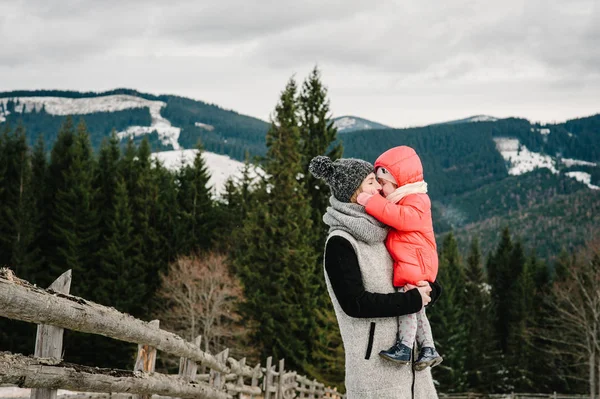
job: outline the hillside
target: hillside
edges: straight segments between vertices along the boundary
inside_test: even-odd
[[[354,157],[373,161],[384,151],[394,146],[407,145],[414,147],[421,157],[434,206],[434,221],[438,234],[454,229],[464,236],[468,233],[481,234],[484,245],[491,245],[495,225],[526,220],[529,224],[535,209],[563,208],[566,218],[573,214],[572,234],[565,235],[568,245],[581,241],[581,234],[588,229],[589,220],[580,219],[579,198],[600,192],[600,114],[556,124],[539,125],[520,118],[499,119],[482,115],[423,127],[395,129],[352,115],[333,119],[339,130],[338,140],[344,145],[344,157]],[[172,95],[151,95],[127,89],[119,89],[100,93],[86,93],[67,91],[17,91],[0,93],[0,125],[25,125],[30,146],[42,134],[49,148],[55,139],[60,126],[68,114],[85,121],[91,134],[92,146],[97,149],[114,128],[123,142],[131,137],[137,142],[148,136],[154,151],[176,151],[158,153],[154,156],[174,165],[182,153],[178,150],[193,149],[200,138],[206,150],[214,155],[226,155],[237,161],[266,153],[265,135],[269,127],[268,123],[212,104]],[[215,181],[221,181],[240,166],[224,158],[209,165]],[[553,248],[547,253],[560,250],[554,244],[551,223],[539,223],[539,230],[533,236],[544,247]],[[517,224],[527,232],[529,226]],[[185,152],[183,156],[189,158],[191,153]]]
[[[600,235],[600,190],[581,190],[568,195],[560,195],[547,203],[536,205],[518,212],[507,214],[502,213],[479,222],[470,224],[455,230],[456,236],[462,250],[466,250],[472,237],[478,236],[485,255],[498,244],[502,227],[508,226],[511,232],[520,238],[527,248],[535,249],[537,255],[543,258],[552,258],[558,255],[562,249],[571,250]]]
[[[513,216],[527,211],[533,207],[550,204],[556,200],[558,196],[568,195],[580,191],[590,191],[588,187],[583,183],[564,175],[552,173],[549,169],[538,169],[520,176],[511,176],[493,183],[462,194],[446,198],[436,204],[441,210],[441,217],[454,228],[458,228],[498,215]]]
[[[108,136],[114,128],[122,138],[149,135],[153,150],[175,150],[185,148],[194,148],[199,138],[208,151],[228,155],[235,159],[244,160],[247,153],[254,155],[265,154],[265,136],[269,124],[256,118],[247,116],[204,102],[176,96],[166,95],[155,96],[127,89],[118,89],[100,93],[86,93],[67,91],[17,91],[0,93],[0,124],[7,123],[14,125],[21,123],[25,126],[31,145],[40,134],[49,145],[55,140],[58,129],[67,115],[73,115],[77,121],[81,119],[85,121],[90,132],[93,147],[97,149],[104,138]]]

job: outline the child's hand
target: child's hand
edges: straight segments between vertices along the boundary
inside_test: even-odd
[[[366,206],[366,205],[371,197],[373,196],[373,194],[369,194],[365,192],[361,192],[357,197],[357,203],[361,205]]]

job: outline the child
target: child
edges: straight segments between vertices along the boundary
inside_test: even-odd
[[[386,246],[394,261],[393,274],[393,286],[407,290],[413,288],[420,280],[435,282],[438,269],[437,251],[433,228],[430,199],[427,194],[427,185],[424,181],[422,164],[416,152],[411,147],[399,146],[384,152],[375,162],[376,175],[381,186],[383,195],[363,193],[359,194],[357,202],[365,207],[366,212],[392,228],[386,237]],[[409,364],[412,359],[412,349],[416,339],[421,348],[414,367],[417,371],[438,365],[443,359],[436,351],[429,323],[423,307],[418,313],[407,315],[398,320],[398,330],[396,342],[392,347],[379,353],[384,358],[402,364]]]

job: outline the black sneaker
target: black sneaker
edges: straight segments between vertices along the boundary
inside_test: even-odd
[[[387,350],[383,350],[378,353],[383,358],[399,364],[410,364],[412,357],[412,348],[405,345],[400,341],[397,341],[392,347]]]
[[[428,367],[434,367],[440,364],[443,360],[443,359],[436,350],[435,348],[429,347],[422,347],[418,357],[414,364],[414,368],[417,372],[423,370]]]

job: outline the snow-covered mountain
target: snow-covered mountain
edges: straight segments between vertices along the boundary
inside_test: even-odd
[[[205,149],[212,152],[229,154],[233,159],[244,160],[247,151],[252,155],[262,155],[266,151],[265,136],[269,126],[267,122],[210,104],[193,99],[169,95],[153,95],[129,89],[117,89],[101,93],[47,90],[0,92],[0,124],[9,123],[14,126],[23,121],[31,146],[39,135],[43,134],[47,145],[51,145],[64,121],[66,115],[71,115],[76,123],[81,119],[85,119],[93,148],[98,149],[105,137],[115,129],[119,138],[124,140],[130,138],[139,141],[141,137],[148,136],[153,151],[191,149],[201,140]]]
[[[161,116],[161,109],[167,105],[164,101],[152,101],[138,96],[119,94],[95,97],[83,98],[51,97],[43,96],[0,98],[0,122],[4,121],[11,112],[8,108],[8,102],[12,100],[15,104],[12,112],[16,113],[29,112],[39,112],[43,110],[50,115],[85,115],[102,112],[113,112],[136,108],[148,108],[151,116],[151,126],[130,126],[125,130],[117,133],[120,139],[157,132],[164,145],[170,144],[175,149],[180,149],[178,139],[181,129],[171,125],[170,121]]]
[[[353,131],[363,130],[378,129],[389,129],[390,127],[385,125],[362,118],[357,117],[353,116],[342,116],[333,118],[334,124],[337,129],[339,133],[345,133]]]
[[[473,116],[461,119],[444,122],[434,124],[434,125],[451,124],[471,123],[478,122],[491,122],[496,121],[499,119],[497,118],[492,116],[484,115],[476,115],[474,116]]]
[[[148,136],[156,158],[160,159],[169,168],[194,160],[196,143],[201,140],[205,149],[205,159],[213,177],[211,183],[215,188],[215,195],[221,191],[225,180],[239,172],[247,152],[251,155],[263,155],[266,148],[265,136],[269,123],[195,100],[173,96],[146,94],[127,89],[119,89],[108,92],[92,93],[53,91],[25,91],[0,93],[0,124],[7,122],[16,125],[20,118],[24,118],[30,146],[41,132],[46,135],[47,145],[51,146],[65,115],[73,115],[77,120],[83,117],[87,121],[93,147],[97,149],[104,138],[116,127],[118,138],[124,139]],[[594,157],[584,161],[575,159],[574,153],[568,158],[559,156],[559,149],[573,147],[577,138],[581,143],[588,139],[576,137],[567,127],[555,125],[542,126],[530,124],[526,120],[528,134],[539,135],[545,143],[551,137],[554,144],[557,138],[565,143],[544,154],[535,152],[516,137],[524,138],[522,130],[507,130],[507,137],[498,137],[494,139],[497,149],[505,160],[510,175],[519,175],[541,167],[583,182],[593,189],[598,187],[597,177],[589,173],[599,166]],[[379,129],[390,129],[385,125],[355,116],[341,116],[333,119],[344,143],[353,139],[343,133]],[[489,115],[477,115],[471,117],[442,123],[437,125],[480,122],[501,123],[505,122]],[[388,137],[389,146],[403,144],[396,134]],[[363,144],[353,156],[369,158]]]
[[[172,170],[192,163],[197,153],[196,149],[187,149],[179,142],[182,127],[174,126],[168,118],[163,115],[170,102],[170,97],[155,99],[145,95],[134,93],[102,94],[83,96],[65,92],[65,96],[49,95],[18,95],[0,98],[0,124],[12,116],[35,115],[61,116],[72,115],[76,117],[102,113],[109,116],[117,112],[136,109],[144,109],[149,113],[148,126],[141,126],[125,122],[125,129],[117,131],[117,136],[122,140],[156,134],[162,147],[174,149],[170,151],[157,151],[151,155],[166,167]],[[215,196],[222,195],[227,178],[240,178],[244,163],[227,156],[204,150],[203,158],[210,174],[209,184]],[[194,124],[187,128],[210,134],[215,131],[215,127],[202,118],[202,112],[192,109],[190,113],[198,115],[197,119],[190,118]],[[221,110],[217,106],[211,115],[213,121],[215,113],[222,113],[231,118],[233,112]],[[255,177],[262,172],[259,168],[251,172],[251,177]],[[227,136],[220,130],[221,140],[227,144]],[[88,129],[93,130],[94,126],[88,124]]]

